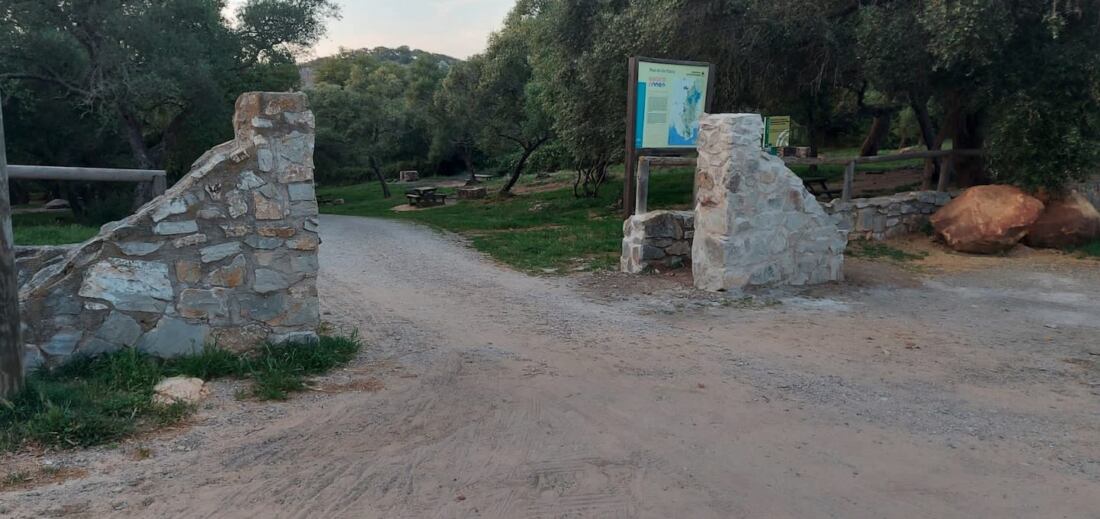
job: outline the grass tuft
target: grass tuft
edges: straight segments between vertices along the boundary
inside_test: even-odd
[[[245,395],[262,400],[285,400],[292,392],[304,389],[306,377],[319,374],[352,360],[361,346],[356,337],[324,337],[315,345],[264,345],[253,352],[241,354],[211,347],[196,355],[164,361],[130,349],[93,358],[79,357],[53,370],[35,372],[29,376],[25,388],[10,400],[0,400],[0,451],[16,450],[25,446],[59,449],[91,446],[114,442],[139,432],[177,424],[186,418],[193,409],[183,404],[161,405],[153,401],[153,388],[162,378],[174,376],[191,376],[209,380],[228,377],[251,379],[253,383]]]
[[[1096,240],[1092,242],[1075,248],[1073,250],[1083,257],[1096,258],[1100,259],[1100,240]]]

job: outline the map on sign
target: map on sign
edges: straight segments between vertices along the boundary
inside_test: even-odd
[[[689,65],[638,61],[637,100],[635,123],[635,147],[639,149],[684,148],[694,148],[699,134],[699,119],[706,109],[709,74],[709,65]]]

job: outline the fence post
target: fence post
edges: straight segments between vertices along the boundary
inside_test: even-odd
[[[854,178],[856,163],[854,160],[847,164],[844,173],[842,196],[842,201],[847,202],[851,200]]]
[[[634,212],[635,215],[647,212],[648,187],[650,172],[650,163],[645,156],[638,158],[638,166],[636,170],[636,182]]]
[[[955,156],[954,152],[953,152],[943,157],[940,161],[940,174],[937,185],[937,191],[942,192],[947,191],[951,177],[954,174]]]
[[[2,107],[0,107],[0,398],[8,397],[20,389],[23,383],[22,344],[20,337],[20,314],[18,296],[17,275],[15,270],[14,247],[8,184],[5,142],[4,137]]]

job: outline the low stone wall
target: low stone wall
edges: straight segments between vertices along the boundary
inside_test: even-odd
[[[260,341],[315,341],[320,312],[316,284],[319,221],[313,182],[314,119],[303,94],[246,93],[238,99],[234,119],[235,139],[206,152],[176,185],[126,219],[106,225],[97,236],[69,250],[29,253],[22,259],[27,272],[36,272],[20,288],[26,368],[60,363],[75,354],[97,354],[131,346],[155,356],[170,357],[195,352],[208,342],[235,349],[250,348]]]
[[[620,267],[622,272],[637,274],[656,268],[678,268],[691,263],[691,245],[694,234],[694,211],[654,211],[632,216],[624,222],[624,234]]]
[[[916,191],[880,197],[856,199],[846,202],[837,199],[822,205],[826,211],[833,216],[838,226],[849,231],[849,239],[883,240],[919,231],[932,214],[951,200],[951,194],[934,191]]]

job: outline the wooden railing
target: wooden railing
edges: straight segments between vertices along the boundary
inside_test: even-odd
[[[863,164],[886,163],[917,159],[943,159],[940,163],[940,173],[937,187],[937,191],[946,191],[954,171],[955,156],[980,156],[983,151],[972,149],[959,149],[957,150],[933,150],[906,152],[885,155],[839,158],[815,158],[781,157],[787,165],[845,165],[841,197],[843,201],[851,201],[856,165]],[[677,157],[643,156],[638,158],[635,193],[634,214],[641,214],[648,211],[647,201],[650,172],[651,167],[690,167],[696,164],[696,157]]]
[[[165,193],[167,186],[166,170],[156,170],[72,167],[32,166],[8,165],[8,179],[27,180],[91,181],[100,182],[134,182],[147,185],[139,197],[150,199]],[[149,200],[138,200],[136,205]]]

